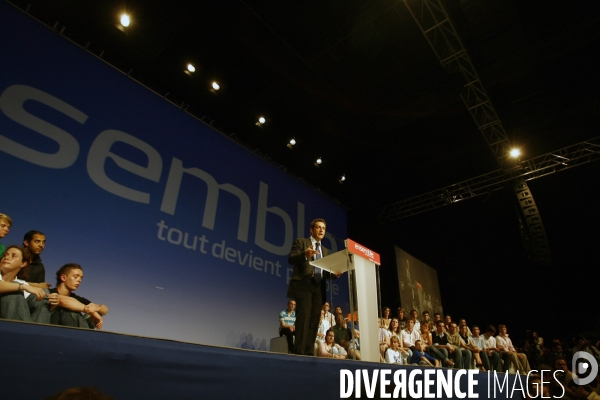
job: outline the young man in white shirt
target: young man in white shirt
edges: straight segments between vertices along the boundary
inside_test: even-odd
[[[504,369],[507,373],[512,363],[519,372],[521,374],[525,374],[529,373],[531,369],[526,355],[522,353],[518,353],[514,347],[511,340],[508,336],[506,325],[501,324],[499,327],[500,334],[496,338],[496,343],[501,352],[501,356],[504,364]]]

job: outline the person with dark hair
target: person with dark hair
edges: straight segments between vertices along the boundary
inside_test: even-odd
[[[485,329],[485,333],[483,334],[484,344],[485,350],[488,356],[488,358],[492,360],[492,364],[490,366],[493,370],[499,372],[503,372],[501,359],[500,354],[500,349],[497,345],[495,337],[496,329],[493,325],[487,325]]]
[[[317,218],[311,222],[310,227],[311,236],[307,238],[298,238],[292,246],[288,259],[288,263],[294,266],[287,294],[287,298],[295,298],[297,305],[296,309],[295,338],[295,354],[306,355],[314,355],[314,345],[319,325],[320,313],[326,298],[326,279],[332,276],[330,273],[310,264],[311,261],[327,256],[328,252],[320,243],[325,238],[326,226],[325,220]]]
[[[456,368],[460,368],[462,364],[462,352],[457,351],[456,347],[450,344],[449,342],[447,333],[444,332],[445,327],[445,323],[441,319],[436,322],[436,331],[432,333],[433,345],[447,358],[451,358],[453,363]]]
[[[463,341],[458,332],[457,324],[451,321],[448,331],[447,335],[448,339],[448,344],[455,347],[457,357],[455,360],[456,368],[469,369],[471,365],[472,353],[468,348],[465,342]]]
[[[0,239],[4,238],[9,232],[10,228],[12,225],[12,220],[8,215],[1,213],[0,214]],[[0,256],[1,258],[6,249],[4,245],[0,242]]]
[[[382,311],[383,327],[386,329],[388,329],[391,321],[391,309],[388,307],[384,307]]]
[[[279,335],[280,337],[285,335],[287,340],[288,346],[288,352],[293,354],[294,350],[294,338],[296,315],[295,309],[296,307],[296,301],[293,299],[289,299],[288,302],[287,309],[280,312],[279,317],[280,324],[279,331]]]
[[[421,340],[416,340],[412,355],[410,360],[411,364],[423,365],[439,367],[441,365],[439,360],[436,359],[432,356],[426,353]]]
[[[414,322],[414,329],[418,332],[420,332],[420,322],[418,318],[419,315],[417,310],[416,309],[412,309],[409,314],[409,319],[413,320]]]
[[[407,317],[406,319],[405,311],[402,307],[398,307],[397,312],[397,317],[399,324],[400,329],[405,329],[406,325]]]
[[[26,281],[17,278],[18,274],[24,271],[24,275],[27,275],[27,269],[32,257],[28,249],[17,245],[12,245],[7,248],[0,260],[0,318],[32,322],[49,323],[50,317],[48,306],[47,293],[41,288],[29,285]]]
[[[320,357],[324,357],[338,359],[347,359],[347,353],[345,349],[340,345],[335,342],[335,332],[331,329],[326,332],[325,340],[319,344],[317,355]]]
[[[56,273],[56,280],[57,284],[56,288],[50,290],[49,298],[51,315],[50,324],[84,328],[92,328],[101,329],[103,322],[103,316],[108,313],[108,308],[102,304],[96,304],[88,300],[73,293],[79,286],[83,278],[83,272],[82,267],[78,264],[71,263],[63,265]],[[86,314],[85,318],[81,313]]]
[[[485,370],[490,371],[494,370],[498,371],[500,368],[500,356],[498,352],[486,348],[486,341],[484,336],[480,336],[480,329],[478,325],[473,325],[473,335],[470,336],[470,339],[473,345],[476,346],[479,351],[479,356],[481,357],[483,366],[484,366]]]
[[[430,333],[433,329],[433,322],[430,318],[430,316],[429,311],[425,310],[427,311],[423,311],[422,314],[421,326],[424,324],[428,325],[428,326]]]
[[[33,256],[33,259],[29,266],[29,274],[27,281],[31,283],[38,283],[47,288],[51,286],[50,284],[46,283],[45,276],[45,269],[40,256],[45,249],[46,239],[45,234],[36,230],[30,230],[24,235],[23,242],[23,246],[27,247]]]

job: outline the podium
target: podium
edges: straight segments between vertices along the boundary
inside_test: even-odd
[[[380,362],[378,316],[379,291],[378,268],[380,264],[380,255],[349,239],[345,239],[344,243],[346,248],[322,258],[309,263],[333,274],[340,274],[348,272],[350,304],[351,325],[354,331],[354,313],[358,312],[360,352],[362,361]]]

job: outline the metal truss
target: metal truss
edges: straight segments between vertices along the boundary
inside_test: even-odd
[[[474,66],[443,5],[440,0],[423,0],[413,1],[403,0],[406,6],[442,65],[447,71],[460,73],[464,79],[464,86],[461,97],[477,126],[499,163],[501,170],[507,165],[510,148],[508,137],[480,79]]]
[[[502,170],[500,169],[414,197],[385,206],[379,214],[378,221],[382,223],[394,221],[434,209],[493,192],[502,189],[507,186],[507,182],[513,181],[517,184],[535,179],[600,159],[600,136],[524,161],[518,161],[509,169]],[[517,192],[517,198],[521,204],[521,200]]]
[[[501,184],[507,180],[516,180],[515,192],[519,206],[519,216],[522,228],[523,241],[530,257],[536,261],[545,264],[550,264],[550,253],[542,222],[525,179],[519,176],[521,172],[507,171],[511,164],[509,158],[510,145],[507,135],[475,68],[443,5],[442,0],[403,0],[406,6],[444,68],[450,72],[460,73],[464,79],[464,86],[460,96],[499,164],[500,170],[493,173],[454,185],[458,190],[455,194],[444,188],[441,193],[434,193],[434,198],[430,197],[431,193],[418,196],[420,212],[458,201],[502,188]],[[528,201],[533,203],[536,214],[536,219],[526,218],[521,196],[524,192],[528,194]],[[537,169],[533,168],[530,173],[538,173]],[[536,237],[532,237],[533,232],[537,232]]]

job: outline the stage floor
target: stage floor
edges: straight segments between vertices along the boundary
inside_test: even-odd
[[[339,399],[341,370],[347,370],[346,374],[355,374],[356,369],[365,370],[372,376],[373,372],[384,368],[396,371],[426,370],[426,368],[406,366],[393,366],[377,363],[328,359],[209,346],[105,332],[0,320],[0,349],[2,356],[3,383],[0,388],[0,398],[4,400],[21,399],[42,399],[70,387],[81,386],[93,386],[117,399],[303,399]],[[488,398],[488,374],[474,374],[478,383],[475,388],[480,398]],[[363,385],[361,398],[382,398],[378,386],[373,397],[368,397]],[[467,391],[467,376],[463,375],[460,381],[461,390]],[[507,383],[512,387],[515,377],[509,374]],[[507,393],[497,393],[495,398],[508,398]],[[455,374],[456,370],[438,369]],[[520,398],[518,391],[512,398]],[[388,392],[393,393],[393,387]]]

